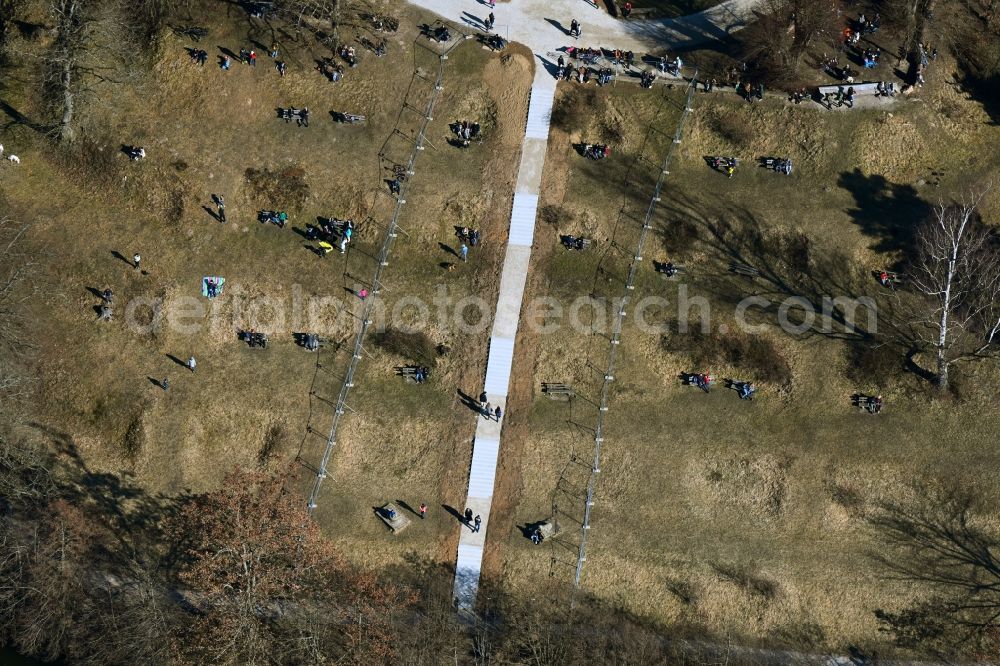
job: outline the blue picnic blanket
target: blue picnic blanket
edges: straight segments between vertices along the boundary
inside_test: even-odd
[[[209,298],[209,288],[208,290],[209,281],[214,281],[216,285],[216,295],[221,295],[225,281],[225,278],[212,276],[213,277],[204,277],[202,281],[202,295]]]

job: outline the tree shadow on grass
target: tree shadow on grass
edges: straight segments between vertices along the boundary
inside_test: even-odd
[[[880,175],[865,176],[859,169],[841,174],[837,184],[851,193],[855,200],[855,207],[848,210],[853,222],[867,235],[876,239],[876,243],[870,248],[878,252],[909,252],[913,245],[915,229],[931,213],[931,205],[920,197],[913,186],[893,183]]]
[[[980,502],[967,490],[956,486],[941,489],[915,486],[911,501],[898,503],[882,502],[867,520],[878,535],[877,549],[869,554],[886,580],[904,582],[917,599],[902,610],[877,609],[874,613],[883,630],[891,634],[898,646],[932,652],[938,656],[981,655],[996,649],[997,632],[1000,628],[1000,535],[990,531],[976,518]]]

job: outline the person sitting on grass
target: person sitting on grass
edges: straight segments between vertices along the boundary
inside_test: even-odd
[[[740,399],[748,400],[752,400],[753,396],[756,392],[756,388],[752,382],[742,382],[738,385],[737,389]]]
[[[710,391],[710,387],[712,379],[710,373],[705,373],[701,374],[695,374],[693,378],[695,385],[700,388],[707,393]]]

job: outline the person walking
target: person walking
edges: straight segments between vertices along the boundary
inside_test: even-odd
[[[471,527],[473,517],[473,513],[471,508],[466,508],[464,516],[465,518],[465,523]]]
[[[110,288],[106,288],[102,294],[102,299],[106,304],[111,304],[113,299],[113,293]]]
[[[133,257],[133,261],[134,269],[136,270],[140,270],[141,257],[139,253],[135,253]]]
[[[269,56],[273,59],[277,59],[279,52],[278,44],[275,40],[271,45],[270,52]]]
[[[224,55],[220,63],[220,66],[223,71],[228,71],[231,67],[231,61],[230,56]]]
[[[249,53],[249,64],[254,67],[256,66],[257,56],[255,50],[251,50]]]
[[[351,241],[351,239],[353,232],[351,226],[347,226],[344,230],[341,239],[339,250],[341,254],[345,253],[347,244]]]
[[[492,415],[492,407],[490,403],[486,402],[484,410],[484,415],[483,413],[484,418],[490,419]]]
[[[197,365],[195,357],[193,355],[189,357],[186,366],[191,372],[195,371]]]
[[[164,377],[160,384],[160,385],[163,391],[167,391],[169,387],[169,382],[168,378]]]
[[[480,409],[481,412],[486,410],[486,407],[488,403],[488,397],[486,391],[483,391],[479,397]]]
[[[474,527],[472,531],[475,533],[479,532],[481,528],[481,524],[482,520],[480,515],[476,514],[474,521]]]
[[[463,242],[460,247],[460,257],[463,262],[467,262],[468,250],[469,250],[468,246]]]
[[[500,422],[502,415],[501,407],[498,405],[495,409],[495,417],[497,422]]]
[[[419,505],[419,514],[421,519],[423,520],[426,516],[427,510],[427,506],[424,502]]]
[[[486,29],[487,31],[491,31],[494,25],[495,19],[494,13],[491,11],[489,14],[485,23]]]
[[[226,223],[225,203],[224,196],[220,194],[213,194],[212,198],[217,207],[217,217],[221,223]]]

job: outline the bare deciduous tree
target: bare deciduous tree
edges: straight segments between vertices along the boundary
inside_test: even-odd
[[[52,130],[62,141],[72,141],[77,135],[77,119],[81,98],[98,101],[97,84],[104,82],[123,83],[133,72],[135,22],[128,10],[116,1],[86,0],[50,0],[49,13],[53,20],[52,39],[9,47],[14,54],[36,60],[42,64],[42,86],[50,105],[59,118]]]
[[[404,611],[412,598],[401,590],[381,584],[374,573],[355,571],[331,546],[308,515],[302,497],[285,489],[283,477],[256,472],[238,471],[228,476],[219,490],[199,497],[183,509],[172,530],[186,552],[179,580],[188,588],[190,603],[200,611],[181,634],[180,650],[195,659],[219,664],[304,663],[319,653],[341,663],[379,663],[392,660],[395,650],[392,628],[393,614]]]
[[[745,29],[740,36],[746,58],[756,66],[759,75],[763,75],[771,82],[788,82],[796,80],[796,73],[800,62],[809,49],[825,42],[827,48],[831,47],[839,37],[842,23],[838,0],[765,0],[756,12],[757,20]]]
[[[931,217],[916,232],[916,252],[907,276],[914,286],[924,297],[918,305],[917,324],[918,334],[935,355],[935,384],[942,389],[948,386],[950,369],[955,362],[996,355],[1000,320],[1000,252],[995,234],[982,223],[977,214],[977,206],[984,194],[979,193],[958,204],[939,204]]]

